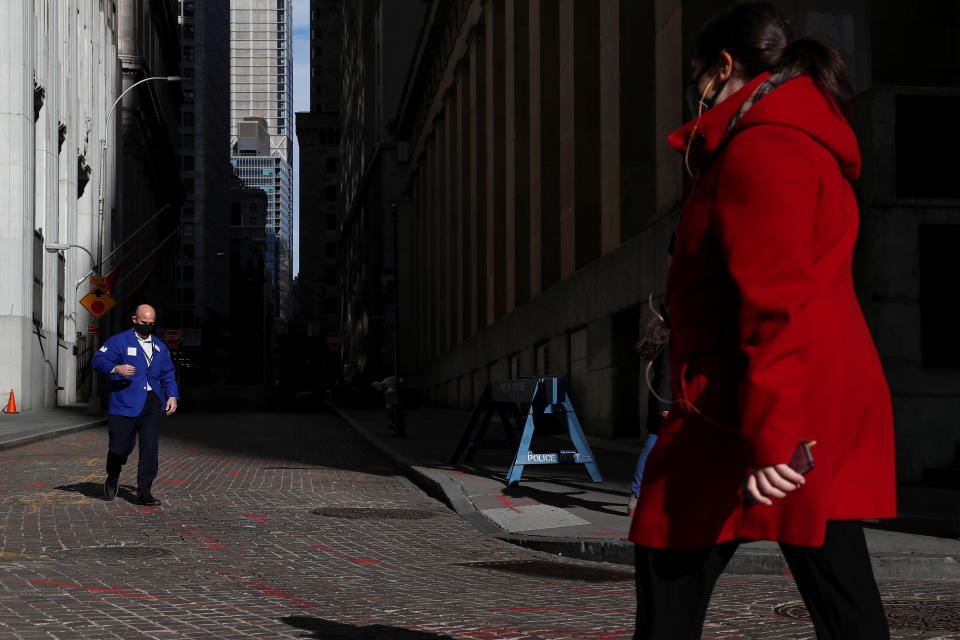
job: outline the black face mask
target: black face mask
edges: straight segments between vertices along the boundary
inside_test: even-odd
[[[148,337],[154,333],[155,329],[155,323],[139,323],[141,324],[134,323],[134,327],[136,332],[142,336]]]

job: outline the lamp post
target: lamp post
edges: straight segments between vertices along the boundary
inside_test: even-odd
[[[105,157],[108,146],[106,132],[112,115],[124,96],[139,85],[152,81],[178,82],[182,79],[178,76],[152,76],[137,81],[121,93],[106,114],[101,142],[100,170],[98,176],[98,241],[96,266],[100,266],[100,260],[102,256],[104,204],[103,187],[103,177],[105,170]]]
[[[96,259],[90,251],[84,246],[76,244],[54,243],[44,243],[45,250],[50,253],[57,253],[72,248],[80,249],[90,257],[91,261],[91,269],[75,283],[75,292],[86,279],[89,275],[99,271],[99,266]]]

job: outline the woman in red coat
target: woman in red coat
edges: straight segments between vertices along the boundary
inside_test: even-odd
[[[694,67],[694,119],[669,137],[694,176],[691,194],[680,215],[665,299],[670,312],[673,408],[648,461],[630,537],[636,544],[638,603],[636,639],[677,640],[699,637],[713,585],[741,540],[779,541],[821,638],[876,640],[890,637],[859,520],[895,516],[895,482],[891,401],[880,362],[854,292],[851,261],[858,228],[858,211],[850,180],[857,178],[861,162],[855,136],[841,110],[847,79],[843,62],[835,51],[811,39],[791,41],[786,24],[770,4],[757,2],[737,5],[707,25],[698,38]],[[813,441],[816,467],[804,477],[787,465],[800,443]]]

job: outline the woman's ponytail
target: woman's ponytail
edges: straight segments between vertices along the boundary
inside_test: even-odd
[[[815,39],[809,38],[800,38],[789,43],[781,55],[777,71],[786,79],[807,75],[831,98],[845,115],[849,115],[849,101],[852,95],[852,88],[844,60],[836,50]]]

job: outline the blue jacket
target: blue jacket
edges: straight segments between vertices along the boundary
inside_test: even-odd
[[[175,379],[173,363],[168,349],[162,341],[153,336],[153,356],[149,365],[144,351],[140,345],[134,330],[131,329],[110,337],[94,355],[92,366],[98,371],[108,375],[110,391],[108,410],[110,414],[134,417],[140,414],[146,401],[148,384],[164,404],[168,398],[179,398],[179,392]],[[136,372],[131,378],[109,373],[115,366],[123,364],[134,365]]]

